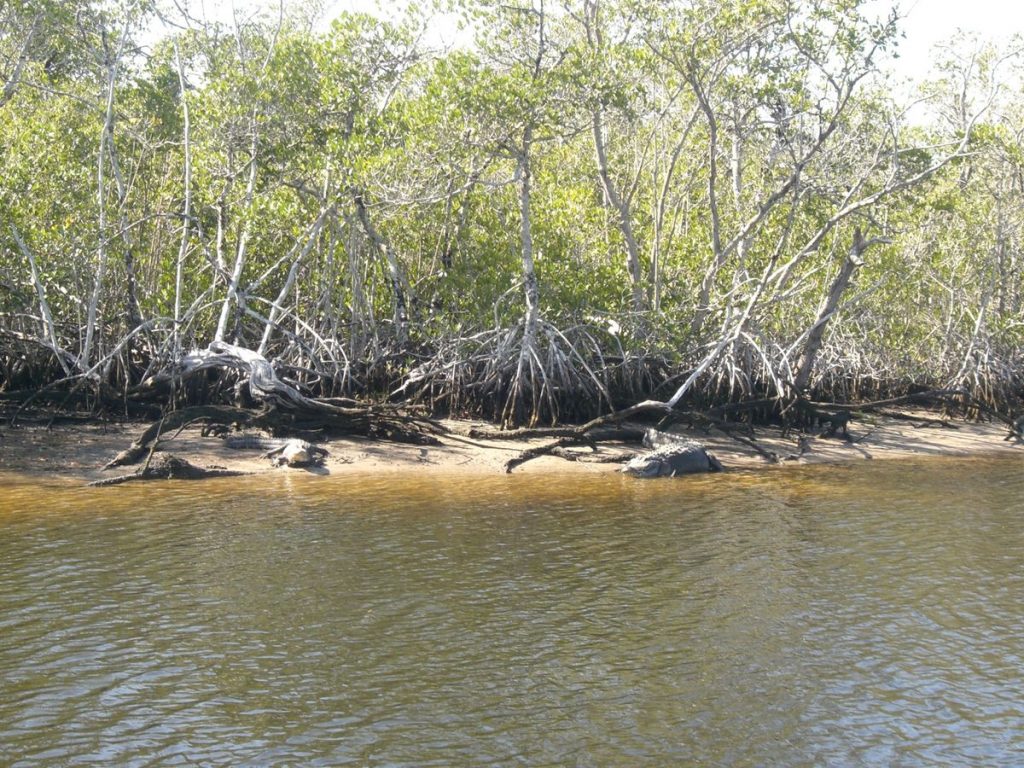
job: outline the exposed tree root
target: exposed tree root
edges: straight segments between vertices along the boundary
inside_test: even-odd
[[[616,394],[652,391],[663,374],[664,364],[626,353],[618,339],[600,341],[601,330],[581,324],[562,329],[540,318],[534,335],[526,334],[522,322],[507,328],[499,327],[464,338],[443,340],[430,358],[410,371],[401,386],[392,393],[444,410],[477,413],[506,427],[581,420],[612,406]],[[611,357],[604,354],[610,343],[618,347]]]
[[[913,422],[917,428],[936,427],[956,430],[960,427],[953,423],[947,418],[931,418],[922,416],[918,414],[909,414],[880,408],[873,411],[876,414],[894,420]]]
[[[842,405],[842,404],[805,401],[809,405],[816,408],[831,409],[843,407],[863,411],[871,411],[899,404],[925,401],[940,402],[946,402],[956,399],[971,401],[971,394],[967,390],[960,388],[946,388],[925,391],[887,399]]]
[[[423,445],[439,445],[437,435],[445,431],[441,425],[410,409],[395,405],[362,405],[346,399],[316,399],[308,397],[280,379],[269,362],[256,352],[222,342],[215,342],[205,351],[192,353],[184,358],[173,373],[163,375],[184,381],[203,371],[214,369],[239,370],[248,375],[248,393],[250,398],[262,406],[260,410],[218,405],[192,406],[169,412],[143,432],[128,449],[118,454],[104,469],[136,463],[154,450],[162,434],[195,423],[231,428],[260,428],[277,435],[298,436],[312,432],[365,436]]]
[[[676,411],[663,402],[648,401],[596,418],[577,426],[504,430],[474,429],[469,431],[469,437],[493,440],[514,440],[538,438],[554,438],[553,443],[528,449],[506,463],[506,473],[532,459],[547,455],[560,456],[569,460],[579,460],[580,454],[565,450],[570,447],[585,444],[595,451],[599,443],[615,440],[636,441],[642,436],[643,427],[622,425],[628,418],[651,414],[663,414],[659,430],[677,421],[689,421],[691,425],[702,424],[706,430],[715,429],[753,451],[770,463],[799,458],[809,450],[807,441],[802,435],[798,441],[799,452],[784,457],[757,444],[752,414],[759,409],[782,418],[785,433],[794,427],[804,431],[812,430],[819,437],[836,437],[851,442],[858,442],[848,431],[848,424],[861,412],[879,411],[900,403],[922,402],[939,403],[946,402],[973,403],[971,396],[962,389],[938,389],[870,402],[854,404],[826,404],[798,397],[786,401],[781,398],[763,398],[719,405],[704,411]],[[752,415],[747,422],[730,421],[722,416],[737,411],[746,411]],[[1010,440],[1014,438],[1013,421],[994,413],[1011,426]],[[945,420],[925,420],[946,426]],[[741,429],[749,434],[738,434]],[[919,422],[922,417],[912,417]]]

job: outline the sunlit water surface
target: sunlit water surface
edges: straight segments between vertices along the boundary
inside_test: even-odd
[[[7,476],[0,506],[0,765],[634,766],[703,765],[1020,765],[1024,763],[1024,486],[1020,460],[892,462],[659,481],[589,476],[466,479],[311,477],[284,472],[271,478],[129,485],[106,489],[32,484]]]

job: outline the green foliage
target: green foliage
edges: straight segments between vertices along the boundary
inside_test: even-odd
[[[127,278],[133,274],[151,357],[169,354],[174,311],[184,312],[181,343],[205,344],[214,335],[222,305],[231,311],[230,333],[256,346],[273,311],[269,343],[300,360],[373,361],[398,344],[398,303],[407,303],[411,347],[426,356],[452,338],[511,339],[524,314],[521,224],[527,220],[545,322],[586,325],[617,359],[657,348],[685,371],[725,339],[717,370],[755,390],[772,376],[788,377],[857,233],[889,241],[870,248],[824,337],[826,381],[861,376],[942,383],[980,355],[1011,360],[1024,339],[1024,265],[1021,261],[1024,160],[1021,89],[995,89],[1003,59],[992,49],[942,62],[939,79],[925,87],[932,121],[910,125],[883,78],[884,60],[899,33],[892,15],[875,18],[862,0],[583,1],[463,0],[452,3],[473,43],[447,51],[431,50],[418,10],[388,22],[366,14],[344,13],[321,33],[287,20],[249,20],[237,28],[185,26],[142,53],[135,43],[150,10],[146,3],[10,2],[0,12],[0,75],[11,94],[0,108],[0,269],[3,321],[42,338],[39,299],[12,225],[35,257],[63,346],[77,351],[102,252],[109,268],[97,294],[104,349],[131,333]],[[646,310],[638,313],[626,259],[629,235],[635,240]],[[105,135],[107,77],[115,73],[112,119]],[[188,112],[189,214],[185,228],[186,108]],[[528,167],[532,192],[526,212],[519,192]],[[604,167],[596,160],[595,130],[603,143]],[[1001,99],[982,114],[989,92]]]

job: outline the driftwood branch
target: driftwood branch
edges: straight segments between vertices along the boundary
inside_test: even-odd
[[[510,473],[516,467],[530,460],[547,455],[556,455],[566,459],[575,461],[576,457],[563,449],[578,445],[582,442],[588,442],[583,438],[575,436],[561,438],[549,444],[528,449],[524,451],[517,456],[507,461],[504,468],[506,473]],[[596,446],[591,443],[592,450],[596,450]]]

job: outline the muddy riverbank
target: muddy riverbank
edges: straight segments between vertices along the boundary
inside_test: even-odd
[[[981,455],[1024,451],[1020,444],[1004,440],[1007,430],[1002,424],[955,421],[936,422],[935,415],[921,411],[904,413],[904,418],[881,417],[851,423],[850,439],[805,435],[802,447],[792,435],[784,436],[778,428],[758,427],[753,442],[740,431],[741,440],[716,430],[709,433],[694,429],[687,434],[705,444],[728,469],[777,468],[807,464],[933,456]],[[273,467],[260,451],[229,449],[221,439],[203,436],[198,428],[188,428],[161,443],[160,449],[202,467],[217,467],[250,472],[313,472],[324,474],[406,472],[456,474],[503,474],[506,463],[529,448],[548,444],[546,439],[506,441],[467,437],[470,429],[486,425],[453,421],[444,423],[450,432],[440,437],[441,445],[424,447],[355,437],[328,440],[322,444],[329,452],[322,467],[305,470]],[[101,468],[143,432],[145,424],[78,423],[50,426],[0,426],[0,471],[35,474],[67,480],[89,482],[129,471],[129,467],[105,471]],[[578,462],[550,455],[534,459],[515,468],[515,473],[562,472],[615,472],[621,465],[613,461],[636,452],[635,444],[603,444],[595,451],[585,448],[574,449]],[[768,461],[763,454],[775,454],[777,462]]]

